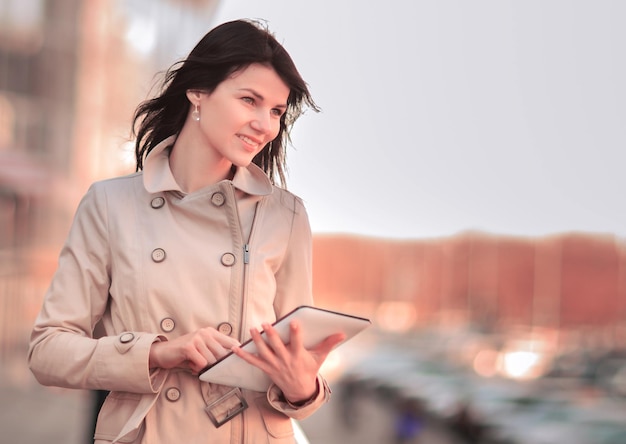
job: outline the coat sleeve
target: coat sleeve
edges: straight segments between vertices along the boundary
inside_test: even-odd
[[[104,185],[94,184],[86,194],[79,205],[69,234],[60,254],[58,266],[47,293],[31,334],[28,356],[30,369],[41,384],[71,388],[100,389],[141,393],[154,393],[164,378],[163,371],[150,374],[148,363],[151,344],[160,339],[157,335],[138,332],[124,332],[116,336],[105,336],[95,340],[93,334],[94,328],[107,309],[110,283],[111,259],[107,218],[107,198]]]
[[[317,377],[317,392],[315,396],[305,404],[299,406],[295,406],[286,400],[281,390],[273,383],[267,391],[267,399],[270,405],[275,409],[294,419],[299,420],[305,419],[316,411],[324,404],[330,400],[331,390],[324,378],[320,374]]]

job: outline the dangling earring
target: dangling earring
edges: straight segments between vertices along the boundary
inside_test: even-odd
[[[194,110],[191,115],[192,119],[196,121],[200,121],[200,113],[197,104],[193,105],[195,106]]]

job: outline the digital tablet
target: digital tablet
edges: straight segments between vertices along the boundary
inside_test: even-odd
[[[304,348],[310,348],[329,336],[336,333],[345,333],[345,338],[339,345],[343,344],[370,325],[372,321],[368,319],[334,311],[308,306],[300,306],[275,322],[273,326],[279,334],[284,343],[289,343],[289,325],[291,320],[298,320],[302,334]],[[269,388],[271,381],[265,373],[256,367],[250,364],[231,352],[214,363],[206,367],[199,375],[200,380],[208,382],[263,392]],[[252,353],[257,353],[257,348],[255,343],[250,339],[241,345],[242,350]],[[266,341],[265,332],[260,333]]]

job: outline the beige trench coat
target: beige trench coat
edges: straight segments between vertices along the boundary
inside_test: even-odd
[[[288,405],[275,385],[265,393],[242,390],[250,408],[217,429],[203,409],[226,391],[226,387],[205,383],[187,371],[148,371],[149,348],[154,341],[171,339],[209,325],[244,342],[249,338],[249,329],[277,319],[297,306],[312,303],[311,262],[311,232],[303,202],[285,190],[272,186],[264,173],[254,165],[237,169],[234,178],[186,195],[182,192],[171,174],[168,159],[172,137],[155,148],[146,159],[144,172],[94,183],[80,203],[69,236],[60,255],[59,264],[32,333],[28,363],[37,380],[46,385],[111,391],[100,413],[95,434],[96,443],[283,443],[295,442],[290,418],[303,419],[328,400],[330,391],[324,380],[318,376],[319,396],[299,409]],[[105,331],[101,338],[92,334],[98,324]]]

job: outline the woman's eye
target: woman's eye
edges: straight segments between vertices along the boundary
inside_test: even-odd
[[[243,97],[242,100],[247,103],[252,104],[254,104],[254,99],[250,97]]]
[[[284,112],[280,109],[275,108],[271,110],[272,114],[277,117],[281,117],[283,113]]]

